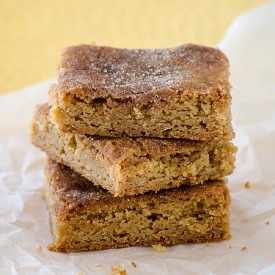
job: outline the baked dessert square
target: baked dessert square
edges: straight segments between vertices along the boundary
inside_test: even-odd
[[[202,184],[205,180],[216,179],[232,174],[234,168],[236,147],[229,141],[222,140],[202,141],[196,141],[180,139],[136,138],[132,138],[126,137],[118,138],[91,136],[60,132],[50,120],[49,115],[50,106],[46,104],[38,106],[35,112],[32,129],[32,143],[48,154],[52,159],[69,166],[74,170],[96,184],[108,190],[115,196],[131,195],[144,193],[151,190],[156,191],[163,189],[176,187],[183,184],[190,185]]]
[[[231,139],[235,136],[232,129],[230,108],[231,104],[230,85],[228,81],[229,71],[229,64],[225,55],[218,49],[191,44],[187,44],[173,48],[152,50],[146,49],[122,49],[92,45],[82,45],[66,48],[63,52],[59,68],[58,84],[52,86],[49,93],[53,121],[62,131],[83,134],[117,137],[125,136],[136,137],[183,138],[192,140]]]
[[[229,213],[230,197],[225,182],[221,180],[207,182],[203,185],[198,185],[190,187],[186,186],[157,192],[149,192],[143,195],[115,197],[107,191],[89,181],[69,168],[49,159],[46,171],[46,196],[54,242],[48,248],[53,251],[68,252],[90,250],[98,250],[110,248],[119,248],[133,246],[150,246],[158,244],[166,246],[175,244],[208,242],[224,240],[230,238],[229,225]]]

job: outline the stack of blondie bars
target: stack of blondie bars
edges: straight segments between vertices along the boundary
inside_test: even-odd
[[[228,59],[217,49],[190,44],[186,44],[175,48],[150,50],[121,49],[91,45],[83,45],[66,48],[62,55],[57,84],[52,85],[49,92],[49,103],[37,106],[32,125],[32,143],[48,154],[48,163],[46,169],[46,195],[54,243],[48,247],[54,251],[77,251],[136,246],[167,245],[194,242],[219,241],[230,237],[229,226],[229,213],[230,197],[225,178],[233,172],[236,148],[231,141],[234,136],[231,123],[231,103]]]

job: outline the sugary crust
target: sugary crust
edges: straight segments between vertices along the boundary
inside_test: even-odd
[[[207,182],[203,186],[195,187],[184,187],[168,190],[163,190],[157,193],[149,192],[144,195],[119,197],[114,198],[110,193],[94,185],[68,168],[62,165],[49,160],[46,170],[46,192],[51,221],[51,227],[55,240],[53,244],[49,246],[50,250],[64,252],[126,247],[131,246],[148,246],[159,244],[167,245],[192,242],[219,241],[230,238],[229,227],[229,211],[230,197],[226,186],[223,180]]]
[[[191,93],[206,94],[212,97],[220,98],[221,94],[228,94],[230,90],[230,86],[228,82],[229,70],[229,66],[227,58],[221,51],[213,48],[191,44],[187,44],[178,47],[165,49],[121,49],[92,45],[81,45],[67,48],[64,50],[60,64],[57,92],[62,93],[68,93],[75,96],[88,103],[97,100],[111,99],[123,101],[131,101],[136,105],[143,105],[150,102],[156,104],[163,104],[163,102],[172,101],[182,95]]]

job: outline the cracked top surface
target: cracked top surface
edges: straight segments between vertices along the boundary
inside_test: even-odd
[[[63,52],[59,68],[59,74],[57,88],[60,91],[67,91],[88,102],[96,98],[131,99],[138,97],[165,98],[170,97],[180,92],[196,91],[200,93],[206,93],[212,90],[224,90],[229,93],[230,87],[228,82],[229,70],[229,64],[227,58],[220,50],[213,48],[191,44],[186,44],[177,47],[164,49],[122,49],[92,45],[83,45],[68,47]]]

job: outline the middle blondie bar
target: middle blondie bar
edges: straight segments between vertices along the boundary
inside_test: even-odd
[[[235,155],[236,149],[230,141],[214,141],[205,142],[180,139],[138,138],[131,138],[127,137],[117,138],[98,137],[59,132],[49,118],[50,106],[46,104],[37,107],[34,117],[32,132],[32,140],[35,145],[44,151],[53,159],[71,167],[72,169],[96,184],[101,186],[109,191],[116,196],[140,194],[150,191],[156,191],[170,188],[177,187],[183,184],[190,185],[202,184],[204,181],[218,179],[231,174],[234,169]]]

